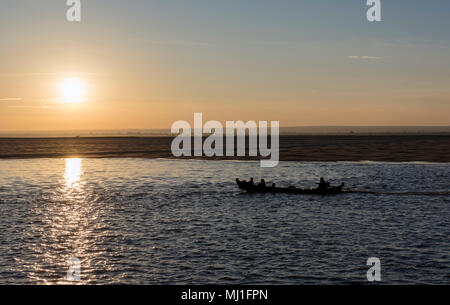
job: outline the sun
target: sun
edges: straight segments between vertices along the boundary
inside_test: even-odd
[[[61,95],[63,102],[68,103],[76,103],[85,101],[85,95],[86,87],[84,83],[84,82],[77,78],[67,78],[62,81],[60,85],[60,89]]]

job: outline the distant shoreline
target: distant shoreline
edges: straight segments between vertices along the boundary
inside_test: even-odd
[[[450,132],[437,132],[429,133],[425,132],[421,133],[415,132],[407,133],[387,132],[382,133],[323,133],[319,134],[307,133],[280,133],[280,137],[331,137],[329,136],[337,137],[374,137],[381,136],[379,137],[387,136],[385,137],[394,136],[450,136]],[[124,139],[128,138],[133,139],[160,138],[174,138],[178,135],[174,134],[152,135],[101,135],[71,136],[67,135],[61,136],[14,136],[5,136],[0,134],[0,140],[9,139],[78,139],[82,138],[85,139],[112,139],[119,138]],[[207,137],[211,134],[203,134],[203,137]]]
[[[280,135],[287,136],[338,136],[355,135],[359,136],[380,135],[450,135],[450,126],[304,126],[300,127],[280,127]],[[172,137],[170,129],[118,129],[116,130],[75,130],[53,131],[0,131],[0,138],[49,138],[92,137],[127,137]]]
[[[280,161],[376,161],[399,162],[450,162],[450,135],[353,135],[280,135]],[[78,137],[42,138],[0,138],[0,159],[62,158],[78,157],[87,158],[173,158],[170,149],[173,137],[164,136],[150,137],[119,137]],[[191,159],[256,160],[260,158],[251,157],[226,157],[204,158],[187,158]]]

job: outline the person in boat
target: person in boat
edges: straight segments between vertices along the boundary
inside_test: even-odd
[[[320,179],[320,180],[318,188],[322,190],[323,190],[327,189],[330,185],[328,181],[327,183],[322,176]]]
[[[243,185],[247,185],[249,183],[245,180],[242,180],[242,181],[238,178],[236,178],[236,181],[239,186]]]
[[[252,188],[254,185],[254,180],[252,176],[249,182],[249,184]]]
[[[264,187],[262,188],[266,187],[266,184],[264,179],[261,179],[261,181],[258,185],[258,187]]]

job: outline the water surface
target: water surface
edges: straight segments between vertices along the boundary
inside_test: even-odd
[[[260,169],[259,162],[144,159],[48,159],[0,160],[0,283],[27,284],[66,283],[67,259],[75,257],[81,260],[81,283],[100,284],[329,284],[366,283],[367,257],[381,258],[383,282],[389,284],[450,284],[450,167],[447,163],[295,162],[282,162],[276,169]],[[241,194],[233,182],[235,178],[247,179],[251,176],[276,181],[277,185],[313,186],[321,175],[336,183],[345,182],[347,186],[357,192],[333,196],[278,194]]]

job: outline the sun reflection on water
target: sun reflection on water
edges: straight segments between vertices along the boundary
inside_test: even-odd
[[[64,177],[66,184],[67,187],[74,187],[78,185],[81,179],[82,171],[82,159],[78,158],[72,158],[68,159],[65,159],[65,173]]]
[[[95,269],[94,262],[98,264],[102,252],[97,249],[97,242],[101,235],[97,221],[100,212],[96,200],[96,195],[86,188],[86,183],[83,170],[83,159],[77,158],[64,159],[62,175],[59,187],[52,190],[44,204],[36,204],[36,214],[40,216],[40,224],[34,227],[33,231],[38,232],[39,240],[32,248],[34,256],[28,276],[32,282],[47,284],[85,284],[90,281],[83,273]],[[81,268],[80,281],[70,281],[66,276],[70,266],[67,262],[74,259],[79,260]],[[22,264],[28,264],[25,260]]]

